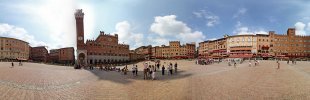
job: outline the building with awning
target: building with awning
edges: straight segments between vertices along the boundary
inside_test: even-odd
[[[229,58],[252,58],[253,56],[253,54],[233,54],[235,55],[230,55]]]

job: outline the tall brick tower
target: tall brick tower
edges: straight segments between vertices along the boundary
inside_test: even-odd
[[[76,41],[77,45],[77,55],[78,55],[77,59],[77,63],[81,65],[82,66],[88,65],[87,64],[87,52],[86,47],[84,41],[84,24],[83,22],[84,14],[82,10],[83,9],[77,9],[75,13],[76,25],[76,34],[77,38],[76,36],[77,43]]]
[[[77,40],[77,49],[85,49],[84,44],[85,46],[84,41],[84,22],[83,24],[84,12],[83,14],[82,9],[77,9],[75,13],[76,25],[76,30],[77,34],[76,32]]]

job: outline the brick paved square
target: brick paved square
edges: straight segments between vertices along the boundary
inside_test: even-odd
[[[17,66],[11,67],[9,62],[0,62],[0,99],[3,100],[11,99],[18,100],[30,99],[41,100],[69,99],[74,100],[87,99],[91,100],[95,99],[142,100],[219,100],[236,99],[257,100],[268,99],[275,100],[288,99],[305,100],[310,99],[310,70],[309,66],[310,62],[298,62],[297,65],[287,64],[283,61],[280,69],[276,69],[276,61],[261,61],[260,66],[248,67],[246,60],[244,64],[238,64],[236,68],[231,67],[225,62],[208,65],[196,65],[194,61],[180,60],[176,61],[172,60],[162,61],[165,62],[179,63],[179,73],[168,76],[169,75],[162,76],[160,71],[156,72],[157,80],[143,80],[142,69],[142,62],[138,63],[139,68],[139,72],[137,77],[132,76],[130,70],[127,75],[123,75],[122,73],[113,71],[102,71],[98,69],[90,70],[85,69],[77,70],[67,66],[61,66],[32,63],[26,63],[22,66]],[[131,69],[131,65],[128,65],[129,69]]]

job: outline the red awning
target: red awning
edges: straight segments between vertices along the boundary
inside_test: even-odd
[[[276,55],[276,57],[285,57],[285,55]]]
[[[24,61],[28,59],[17,58],[17,60],[21,60]]]
[[[252,58],[254,56],[251,54],[239,54],[235,55],[230,55],[229,58]]]

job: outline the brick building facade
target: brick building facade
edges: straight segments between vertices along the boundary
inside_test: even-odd
[[[48,51],[45,46],[39,46],[37,47],[31,47],[30,52],[31,50],[30,55],[30,59],[35,62],[47,62],[48,60]]]
[[[50,52],[48,56],[48,62],[51,63],[69,64],[73,64],[75,61],[74,48],[72,47],[65,47],[67,48],[54,49],[50,50]]]
[[[295,29],[293,28],[289,28],[286,34],[275,34],[274,30],[269,32],[270,44],[270,54],[275,56],[276,57],[283,57],[283,56],[291,58],[297,58],[302,57],[302,58],[306,57],[310,57],[310,36],[299,36],[295,34]]]
[[[128,62],[129,60],[129,45],[123,44],[119,44],[118,41],[118,35],[116,34],[114,35],[106,34],[102,31],[100,31],[100,33],[98,37],[94,40],[87,40],[85,44],[84,41],[84,25],[83,21],[84,17],[84,12],[83,14],[82,9],[78,9],[75,13],[77,38],[76,36],[77,44],[77,63],[81,65],[94,64],[98,64],[117,63]]]
[[[11,60],[9,59],[14,60],[28,60],[29,58],[30,48],[29,43],[26,42],[21,40],[12,38],[4,37],[0,37],[0,60],[5,60],[3,59]]]
[[[215,40],[210,40],[202,42],[199,43],[198,57],[201,58],[214,58],[218,59],[223,58],[228,56],[227,53],[227,48],[226,37],[223,38]]]
[[[59,63],[59,49],[54,49],[50,50],[50,52],[48,58],[48,62],[51,63]]]
[[[253,57],[253,54],[257,54],[257,35],[236,35],[234,36],[229,36],[225,39],[227,39],[227,53],[230,55],[226,57],[235,58],[249,58]]]
[[[140,54],[138,53],[134,50],[130,50],[129,56],[129,60],[132,61],[140,61],[145,60],[145,55],[144,54]]]
[[[310,36],[299,36],[295,34],[295,29],[290,27],[285,35],[280,34],[276,34],[274,31],[270,31],[269,34],[244,35],[242,35],[228,36],[217,40],[200,42],[199,45],[199,57],[202,58],[217,58],[213,56],[210,56],[214,54],[214,50],[213,49],[217,50],[217,49],[225,51],[225,48],[227,51],[227,57],[236,58],[248,58],[257,57],[266,59],[269,58],[308,58],[310,57]],[[227,41],[220,44],[219,43],[221,42],[215,42],[218,41],[222,41]],[[227,44],[226,48],[225,46],[225,44]],[[224,56],[221,57],[225,58]]]
[[[179,41],[170,41],[169,44],[169,46],[164,46],[166,45],[152,47],[152,58],[162,59],[171,58],[177,59],[186,58],[194,58],[195,54],[195,52],[196,48],[195,43],[187,43],[183,45],[181,45]]]
[[[141,54],[144,56],[144,59],[150,59],[152,56],[152,46],[150,45],[146,46],[143,46],[139,47],[134,50],[136,52],[134,53]]]

